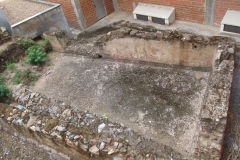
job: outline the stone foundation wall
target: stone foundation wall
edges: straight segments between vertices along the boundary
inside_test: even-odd
[[[48,98],[42,94],[36,93],[26,89],[19,84],[13,94],[13,97],[17,104],[10,107],[5,105],[0,106],[0,117],[7,123],[11,125],[19,131],[20,133],[54,149],[70,156],[70,159],[81,159],[85,160],[92,159],[112,159],[116,158],[121,159],[140,159],[169,158],[169,156],[175,159],[183,159],[182,155],[176,152],[171,148],[167,146],[159,144],[151,140],[151,137],[144,137],[139,135],[130,128],[125,127],[123,124],[114,123],[109,121],[103,117],[98,117],[94,114],[90,113],[87,111],[80,111],[71,107],[63,102]]]

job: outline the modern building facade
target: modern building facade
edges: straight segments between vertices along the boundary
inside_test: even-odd
[[[240,11],[240,0],[46,0],[53,2],[61,4],[66,17],[70,26],[73,27],[84,29],[92,25],[105,16],[110,14],[117,10],[126,11],[124,12],[132,13],[134,9],[135,9],[139,2],[175,7],[176,11],[176,20],[180,20],[185,21],[197,23],[209,25],[220,26],[221,21],[223,18],[227,10],[230,9]]]

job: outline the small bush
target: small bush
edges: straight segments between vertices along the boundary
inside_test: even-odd
[[[15,74],[13,78],[12,76],[12,80],[13,84],[20,84],[21,80],[20,79],[20,75],[18,70],[16,68],[14,71]]]
[[[25,50],[34,45],[36,45],[36,44],[32,39],[24,38],[20,38],[19,40],[18,38],[17,44],[22,48]]]
[[[42,50],[44,52],[48,53],[52,51],[52,48],[48,39],[45,39],[43,36],[42,39],[38,44]]]
[[[2,74],[0,74],[0,98],[5,97],[9,97],[11,93],[9,88],[5,85],[4,80]]]
[[[29,75],[28,71],[24,70],[22,73],[25,78],[27,78]]]
[[[10,94],[10,89],[4,84],[0,84],[0,97],[9,97],[11,93]]]
[[[16,69],[16,68],[15,64],[10,62],[6,62],[5,65],[6,68],[12,71],[15,69]]]
[[[27,56],[25,60],[28,63],[40,65],[42,63],[46,61],[46,53],[42,51],[40,46],[36,45],[33,46],[27,49],[27,51],[25,52]]]

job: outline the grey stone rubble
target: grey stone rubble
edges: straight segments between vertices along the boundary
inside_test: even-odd
[[[171,157],[174,159],[182,159],[182,156],[171,148],[167,146],[156,143],[139,135],[131,129],[119,124],[111,122],[102,117],[98,117],[94,114],[92,114],[87,111],[79,111],[64,103],[53,99],[48,98],[42,94],[33,92],[23,87],[16,86],[17,90],[13,94],[14,100],[19,103],[2,111],[3,116],[2,117],[7,123],[12,124],[21,129],[26,131],[33,132],[36,137],[40,136],[40,135],[46,138],[54,140],[56,144],[66,146],[73,148],[82,154],[89,156],[96,156],[101,155],[101,157],[123,159],[129,157],[126,159],[156,159],[160,158],[167,159]]]
[[[194,35],[190,33],[182,33],[177,30],[160,30],[155,28],[151,26],[142,26],[138,24],[127,22],[129,21],[119,21],[105,27],[96,30],[91,32],[82,32],[79,34],[77,39],[70,41],[68,46],[61,46],[67,53],[71,53],[78,54],[95,58],[99,58],[103,56],[99,50],[105,45],[105,43],[114,39],[125,38],[125,37],[138,38],[148,40],[167,40],[165,41],[178,40],[184,42],[188,42],[194,44],[208,45],[229,44],[227,47],[229,48],[223,55],[230,55],[226,53],[233,53],[234,51],[232,47],[235,42],[235,40],[228,37],[214,36],[208,36]],[[60,36],[56,36],[59,42],[62,41]]]
[[[1,26],[0,27],[0,45],[5,43],[9,41],[11,41],[11,37],[9,33],[7,32],[6,28],[5,28]]]

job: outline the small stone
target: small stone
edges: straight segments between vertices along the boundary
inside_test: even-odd
[[[34,98],[34,97],[36,94],[37,93],[31,93],[30,98],[30,99]]]
[[[62,140],[63,138],[61,135],[57,135],[56,137],[57,139]]]
[[[74,135],[70,135],[69,138],[70,140],[74,140]]]
[[[8,117],[7,120],[7,121],[11,121],[13,118],[12,117]]]
[[[75,147],[76,146],[79,146],[79,142],[74,142]]]
[[[68,130],[66,133],[67,137],[68,136],[71,134]]]
[[[106,142],[107,140],[107,143],[111,143],[112,138],[107,138]]]
[[[40,132],[40,128],[38,127],[39,126],[35,127],[35,130],[38,132]]]
[[[34,132],[36,131],[35,126],[31,126],[30,129],[31,130]]]
[[[46,112],[51,113],[52,111],[52,109],[48,108],[47,107]]]
[[[69,117],[73,114],[72,113],[70,109],[65,109],[67,110],[64,110],[61,116],[64,117]]]
[[[212,143],[211,146],[216,149],[220,151],[221,149],[221,145],[216,143]]]
[[[123,144],[124,143],[119,143],[118,147],[119,149],[122,148]]]
[[[105,146],[105,143],[103,142],[101,142],[100,147],[100,148],[98,149],[103,150]]]
[[[148,142],[150,142],[151,138],[152,137],[146,136],[143,138]]]
[[[116,148],[118,148],[118,144],[120,144],[118,142],[114,142],[114,148],[118,149]]]
[[[95,144],[94,146],[92,146],[89,150],[90,153],[97,155],[99,155],[99,150]]]
[[[235,53],[234,52],[234,49],[232,48],[228,48],[228,52],[231,54]]]
[[[88,142],[86,138],[84,138],[83,141],[84,144],[88,144]]]
[[[121,129],[117,129],[118,134],[119,133],[122,133],[123,131],[123,129],[119,128]]]
[[[54,136],[60,135],[59,134],[59,133],[55,131],[54,131],[49,135]]]
[[[23,109],[23,106],[22,105],[18,105],[17,107],[19,110]]]
[[[77,135],[75,137],[74,135],[74,140],[76,140],[80,138],[82,136]]]
[[[61,125],[58,126],[57,130],[61,132],[63,132],[67,131],[66,127],[65,126],[61,124]]]
[[[114,149],[110,149],[108,152],[108,155],[110,155],[116,152]]]
[[[79,147],[84,151],[87,152],[88,150],[88,144],[83,144],[81,142]]]
[[[103,122],[102,124],[98,126],[98,133],[101,133],[105,126],[106,126]]]
[[[122,158],[117,157],[113,156],[112,159],[113,160],[122,160]]]
[[[17,119],[17,125],[21,125],[22,127],[23,123],[23,119],[19,119],[18,121]]]
[[[233,149],[237,151],[239,148],[236,144],[233,144]]]
[[[44,129],[40,131],[44,134],[47,134],[48,132],[47,133]]]
[[[68,140],[70,139],[65,138],[65,141],[68,146],[74,148],[76,148],[72,141]]]
[[[126,148],[121,148],[120,151],[122,153],[126,153],[127,152]]]

